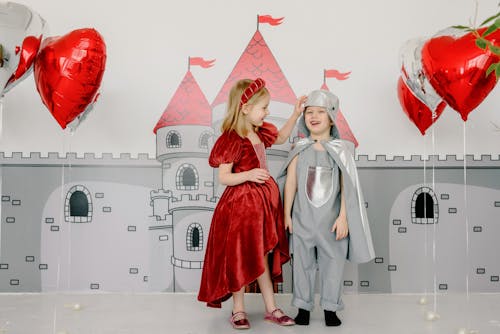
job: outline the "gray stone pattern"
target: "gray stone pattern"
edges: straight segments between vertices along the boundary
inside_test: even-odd
[[[58,153],[49,153],[46,157],[36,152],[24,157],[22,153],[14,153],[7,158],[4,153],[0,151],[1,175],[1,233],[0,266],[0,292],[41,292],[41,272],[48,269],[48,264],[40,262],[41,254],[42,217],[43,208],[50,194],[64,182],[76,180],[101,181],[143,186],[152,189],[157,189],[161,180],[161,171],[160,164],[154,159],[149,158],[147,154],[139,154],[136,159],[127,154],[122,154],[118,157],[108,154],[104,154],[100,157],[86,153],[83,157],[79,157],[73,152],[61,157]],[[45,224],[53,224],[55,219],[47,216],[44,220]],[[97,198],[104,197],[103,193],[91,194]],[[59,226],[51,225],[51,231],[58,231]],[[98,289],[98,286],[92,286],[91,289]],[[111,209],[103,208],[105,212]]]
[[[34,152],[27,156],[17,153],[7,157],[0,152],[1,174],[1,204],[0,292],[41,292],[41,273],[48,265],[40,262],[41,236],[41,219],[43,207],[48,197],[62,183],[62,176],[75,180],[103,181],[143,186],[152,189],[161,189],[162,169],[159,162],[144,154],[134,158],[127,153],[116,157],[107,153],[98,158],[93,154],[85,154],[82,158],[73,153],[62,156],[53,152],[44,157]],[[434,179],[440,183],[462,185],[464,181],[464,161],[454,156],[439,157],[434,155],[425,161],[419,156],[387,158],[378,154],[374,159],[364,156],[357,156],[357,164],[365,199],[377,256],[372,262],[357,266],[357,278],[346,277],[344,285],[348,291],[351,287],[360,292],[381,293],[392,293],[391,274],[397,272],[400,264],[391,262],[391,254],[399,250],[390,249],[390,239],[394,232],[411,239],[411,231],[398,219],[390,219],[391,209],[403,189],[424,183],[424,165],[426,173],[425,177],[427,186]],[[500,161],[498,156],[482,156],[480,160],[467,155],[466,163],[467,185],[500,191]],[[499,269],[472,263],[475,273],[479,276],[489,275],[488,284],[494,284],[494,291],[500,291]],[[437,193],[439,200],[447,200],[461,194]],[[485,236],[482,226],[471,223],[474,233]],[[439,282],[439,290],[445,292],[448,288],[448,281]],[[500,198],[497,198],[491,205],[500,209]],[[137,273],[137,268],[130,268],[129,274]],[[95,198],[104,197],[104,193],[95,193]],[[149,225],[149,217],[144,217],[144,225]],[[135,231],[136,226],[129,226],[129,231]],[[47,217],[45,223],[50,224],[51,217]],[[484,219],[499,219],[493,216]],[[408,201],[408,211],[412,207]],[[97,285],[90,289],[100,289]],[[447,208],[449,215],[454,213]],[[290,277],[285,277],[285,281],[289,281]]]
[[[464,166],[466,171],[467,187],[476,186],[500,191],[500,163],[499,156],[484,155],[479,158],[470,155],[466,156],[465,165],[463,159],[453,155],[441,156],[430,156],[428,160],[416,155],[410,157],[396,156],[390,159],[382,155],[377,155],[374,159],[364,156],[357,156],[357,166],[362,186],[375,247],[376,257],[372,262],[358,266],[358,273],[360,280],[358,291],[365,292],[394,292],[391,283],[391,273],[398,272],[398,265],[391,263],[390,254],[398,253],[398,249],[390,249],[390,243],[389,239],[395,232],[402,235],[409,240],[407,247],[412,247],[415,242],[402,224],[400,219],[391,220],[390,213],[396,199],[403,189],[420,184],[430,186],[433,179],[438,183],[450,183],[460,186],[464,185]],[[500,268],[480,268],[481,264],[471,263],[476,276],[471,273],[469,280],[473,281],[479,279],[478,275],[490,273],[487,284],[494,284],[493,288],[486,290],[500,292],[500,286],[497,282]],[[450,196],[462,198],[464,194],[460,192],[455,194],[438,194],[441,202],[448,200]],[[474,247],[475,251],[481,250],[485,256],[492,251],[484,245],[480,248]],[[470,222],[471,235],[475,232],[481,234],[481,229]],[[436,287],[441,292],[445,292],[448,286],[445,281]],[[490,203],[485,202],[484,206],[495,206],[500,205],[500,198]],[[483,217],[484,221],[499,220],[495,217]],[[443,243],[454,242],[449,240],[438,240]],[[482,232],[483,236],[478,236],[479,240],[487,238]],[[345,282],[344,286],[349,286],[353,282]],[[408,213],[411,208],[411,204],[408,200]],[[430,263],[432,254],[427,254]],[[463,214],[458,217],[463,220]],[[463,244],[464,254],[466,246]],[[424,181],[424,168],[426,172]],[[452,209],[450,213],[457,212]],[[429,287],[431,292],[434,287]]]

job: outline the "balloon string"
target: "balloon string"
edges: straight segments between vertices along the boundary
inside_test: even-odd
[[[53,334],[56,334],[57,332],[56,325],[57,327],[57,311],[56,306],[54,306],[53,321]]]
[[[62,235],[65,230],[65,213],[66,209],[65,192],[65,164],[63,159],[61,166],[61,174],[60,211],[60,221],[59,246],[59,250],[57,256],[56,293],[57,295],[60,292],[61,288],[60,284],[61,280],[61,267],[62,239],[63,241]],[[67,282],[67,290],[70,290],[71,272],[71,222],[68,222],[68,233],[69,237],[66,239],[69,239],[68,244],[68,268],[66,272],[68,273]],[[66,144],[68,144],[69,151],[71,146],[71,141],[68,142],[63,133],[62,149],[61,156],[68,158],[68,150],[66,150]],[[53,333],[55,334],[57,329],[57,301],[54,306],[53,317]],[[69,168],[71,168],[71,163],[68,159],[68,163]]]
[[[434,219],[433,224],[433,243],[432,247],[433,247],[432,251],[433,261],[433,286],[434,290],[433,297],[434,312],[437,313],[437,274],[436,270],[437,266],[436,255],[436,233],[437,217],[433,215]],[[432,188],[435,194],[435,162],[433,159],[432,166]],[[432,148],[433,156],[435,153],[435,137],[434,128],[432,128],[431,136],[432,142]],[[434,210],[434,208],[431,209]]]
[[[0,263],[2,259],[2,221],[0,221]],[[3,194],[2,188],[3,174],[3,166],[0,166],[0,194]],[[2,206],[0,202],[0,220],[3,219],[2,212]]]
[[[3,130],[3,96],[0,96],[0,141],[2,140]]]
[[[463,186],[464,192],[464,212],[465,220],[466,252],[466,299],[467,303],[466,307],[468,310],[470,298],[469,289],[469,268],[470,264],[469,241],[469,224],[467,214],[468,214],[467,191],[467,179],[466,144],[466,122],[463,122],[463,170],[464,188]],[[470,320],[468,317],[468,321]],[[469,312],[466,313],[469,314]]]
[[[56,286],[55,291],[56,295],[60,293],[61,269],[62,240],[62,234],[64,231],[65,216],[64,215],[65,208],[64,187],[65,172],[64,167],[64,160],[61,164],[61,182],[60,201],[59,218],[60,226],[58,236],[58,242],[57,261],[56,282]],[[57,330],[57,301],[54,302],[53,319],[53,334],[56,334]],[[66,155],[65,154],[64,141],[63,139],[62,156]]]
[[[2,137],[3,131],[3,96],[0,96],[0,143],[4,144],[3,143],[3,139]],[[2,250],[2,230],[1,226],[2,226],[1,222],[2,216],[2,206],[0,201],[0,260],[1,262]],[[3,165],[0,165],[0,198],[3,193],[2,182],[3,180]]]
[[[61,235],[64,231],[65,215],[64,216],[65,208],[65,200],[64,193],[65,175],[64,160],[61,165],[61,180],[60,203],[60,209],[59,213],[60,217],[59,221],[60,221],[59,246],[59,250],[57,256],[57,267],[56,288],[56,292],[60,292],[61,269],[61,265],[62,243],[62,239],[63,239]],[[63,144],[62,155],[65,155],[64,141]]]
[[[67,268],[68,276],[68,290],[72,289],[71,288],[72,261],[72,257],[72,222],[68,222],[68,236],[69,234],[68,241],[68,270]],[[69,139],[65,139],[65,143],[67,140],[68,148],[68,152],[71,152],[71,149],[72,137],[74,133],[72,129],[71,128]],[[71,177],[71,162],[68,158],[68,171],[67,175],[69,180]],[[66,138],[69,136],[65,136]]]
[[[478,0],[476,0],[474,1],[475,5],[474,11],[474,15],[473,19],[471,18],[469,18],[469,20],[470,26],[471,26],[475,29],[477,28],[477,24],[478,10],[479,4]]]
[[[428,253],[428,241],[427,228],[425,228],[424,231],[424,285],[424,295],[426,298],[428,293],[427,288],[427,280],[428,270],[427,265],[428,265],[427,261]],[[423,163],[424,183],[424,187],[426,184],[426,159],[428,158],[427,153],[427,149],[425,140],[425,136],[423,137],[424,141],[424,156]],[[424,199],[424,211],[426,214],[426,202]]]

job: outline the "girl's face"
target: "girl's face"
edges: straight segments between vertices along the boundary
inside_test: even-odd
[[[330,118],[324,107],[308,106],[304,112],[304,117],[306,126],[312,135],[323,136],[330,135],[330,131],[332,126],[333,126],[333,122]]]
[[[268,108],[270,101],[270,96],[266,95],[258,100],[252,104],[248,104],[244,106],[242,111],[246,118],[247,124],[250,127],[260,126],[263,124],[265,117],[270,114]]]

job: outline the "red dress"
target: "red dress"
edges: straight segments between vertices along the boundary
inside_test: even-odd
[[[283,211],[278,187],[275,181],[271,176],[263,185],[253,182],[245,182],[238,185],[226,187],[214,211],[207,244],[198,300],[206,302],[209,307],[221,307],[221,303],[232,296],[232,292],[236,292],[253,281],[264,273],[264,255],[272,251],[269,256],[272,260],[270,266],[271,276],[274,282],[282,282],[282,265],[289,260],[288,240],[285,233],[283,217]],[[234,130],[222,134],[215,143],[209,158],[209,163],[213,168],[225,163],[233,163],[232,171],[236,173],[260,167],[258,156],[250,140],[240,137]],[[266,148],[270,146],[276,141],[278,132],[275,126],[269,123],[265,123],[259,128],[258,135]]]

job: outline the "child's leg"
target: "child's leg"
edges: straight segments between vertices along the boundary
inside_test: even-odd
[[[320,305],[324,310],[334,312],[343,309],[344,306],[341,298],[342,292],[342,283],[343,271],[347,252],[348,242],[347,238],[342,240],[331,242],[328,246],[322,243],[318,248],[318,261],[320,280]]]
[[[233,301],[233,311],[232,309],[233,314],[239,312],[243,312],[245,311],[244,300],[244,293],[245,287],[241,287],[243,288],[236,292],[234,292],[232,293]]]
[[[266,255],[264,258],[265,270],[263,274],[257,278],[258,283],[264,300],[266,310],[265,319],[277,324],[285,326],[294,325],[294,320],[286,315],[282,310],[276,307],[273,287]]]
[[[250,324],[248,320],[245,312],[244,301],[244,287],[236,292],[232,292],[233,300],[233,308],[232,313],[230,318],[230,322],[234,329],[246,329],[250,328]]]
[[[268,263],[268,256],[266,253],[264,260],[265,266],[265,270],[263,274],[257,278],[258,283],[264,300],[265,307],[267,312],[272,312],[277,308],[275,302],[273,285],[270,276],[269,268]]]
[[[292,305],[308,311],[312,311],[314,307],[314,289],[317,267],[316,259],[314,250],[315,248],[313,244],[304,240],[305,239],[295,234],[292,234],[293,242],[293,294]]]
[[[299,235],[294,233],[292,236],[293,240],[293,249],[294,253],[293,258],[293,295],[292,304],[298,308],[297,316],[294,318],[296,325],[309,325],[310,313],[314,306],[314,286],[317,266],[314,251],[315,247],[310,243],[307,244]]]

